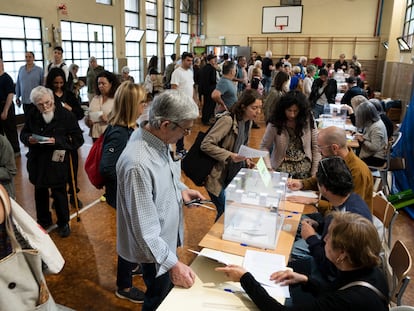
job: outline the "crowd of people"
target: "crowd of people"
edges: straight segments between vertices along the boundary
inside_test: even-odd
[[[270,153],[264,162],[269,170],[289,173],[292,178],[288,185],[291,190],[309,189],[319,190],[320,198],[290,197],[293,202],[316,205],[318,212],[308,216],[302,223],[297,244],[302,251],[307,246],[307,252],[295,252],[291,263],[299,272],[284,271],[272,274],[271,279],[286,285],[301,283],[304,290],[313,293],[313,300],[305,302],[302,310],[313,310],[317,304],[322,310],[345,309],[351,305],[383,308],[387,304],[368,288],[363,290],[368,298],[366,302],[355,294],[355,289],[342,290],[343,286],[360,277],[386,295],[387,288],[377,269],[379,246],[371,221],[373,180],[368,165],[381,166],[386,160],[385,148],[392,133],[377,102],[368,100],[368,95],[361,85],[361,65],[355,55],[349,65],[342,54],[332,67],[317,57],[308,64],[306,57],[301,57],[296,65],[292,67],[290,54],[273,63],[272,51],[266,51],[264,59],[254,51],[247,62],[245,55],[232,60],[225,54],[219,64],[214,54],[197,57],[185,51],[180,58],[173,54],[164,74],[160,74],[158,56],[150,57],[144,84],[136,84],[127,67],[122,68],[120,77],[98,65],[96,57],[90,57],[85,84],[78,76],[79,65],[65,65],[62,47],[55,47],[53,60],[44,70],[34,64],[34,53],[26,52],[26,65],[20,68],[15,89],[0,60],[0,93],[2,128],[7,138],[0,137],[1,180],[11,196],[15,197],[13,179],[17,172],[13,157],[20,152],[12,102],[15,93],[17,105],[23,105],[25,120],[20,136],[21,142],[28,147],[27,168],[34,191],[37,222],[46,229],[52,225],[49,198],[52,197],[60,237],[68,237],[71,233],[69,222],[69,207],[77,197],[78,150],[84,142],[78,120],[84,119],[93,142],[104,136],[100,172],[104,179],[106,201],[117,213],[117,248],[118,258],[116,295],[120,298],[143,304],[143,310],[155,310],[173,286],[191,287],[195,279],[194,271],[177,258],[176,247],[183,244],[183,203],[196,199],[206,199],[199,191],[190,189],[181,180],[180,160],[186,156],[184,138],[189,135],[196,119],[200,116],[202,124],[212,126],[201,144],[201,150],[217,161],[206,180],[205,187],[217,210],[216,221],[225,213],[225,188],[242,167],[254,168],[253,160],[237,154],[241,145],[247,145],[252,128],[257,128],[258,117],[264,112],[266,127],[259,148]],[[326,104],[335,103],[338,87],[334,73],[343,71],[347,77],[342,103],[359,131],[356,136],[360,144],[359,155],[348,147],[345,131],[337,127],[317,128],[316,121]],[[237,266],[219,268],[234,281],[238,281],[261,310],[283,309],[278,303],[271,299],[248,272]],[[87,85],[89,106],[85,117],[78,90]],[[132,274],[142,274],[146,287],[145,293],[132,285]],[[137,122],[145,107],[147,112],[141,123]],[[366,252],[361,260],[356,250]],[[320,271],[314,275],[308,271]]]

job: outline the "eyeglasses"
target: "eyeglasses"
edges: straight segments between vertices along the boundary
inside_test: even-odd
[[[49,100],[49,101],[44,102],[36,103],[36,106],[41,107],[50,107],[52,103],[53,102]]]
[[[177,123],[172,121],[171,120],[172,125],[173,123],[174,125],[182,130],[184,135],[186,136],[190,134],[192,129],[190,128],[184,128]]]
[[[333,145],[329,145],[319,146],[319,145],[316,147],[320,150],[327,148],[332,146]]]
[[[324,158],[319,161],[320,165],[321,168],[323,173],[326,178],[330,178],[329,177],[326,170],[324,166],[324,162],[330,161],[334,159],[341,159],[343,158],[336,156],[332,156],[334,157],[330,157]]]

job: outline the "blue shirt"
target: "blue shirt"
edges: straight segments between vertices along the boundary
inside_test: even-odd
[[[43,84],[43,70],[41,67],[34,65],[34,67],[29,71],[26,70],[26,65],[21,67],[20,67],[16,83],[16,98],[20,99],[22,104],[31,104],[30,98],[30,94],[32,89]]]
[[[169,145],[143,128],[138,128],[131,136],[116,165],[118,187],[117,188],[117,250],[119,255],[130,262],[149,263],[155,263],[158,276],[166,273],[177,263],[178,259],[176,253],[177,246],[182,245],[184,232],[183,227],[182,193],[187,187],[180,181],[181,173],[180,161],[172,161]]]
[[[235,86],[233,82],[227,78],[223,77],[219,80],[219,81],[216,86],[216,89],[221,93],[221,97],[227,108],[230,108],[237,100],[237,91]]]

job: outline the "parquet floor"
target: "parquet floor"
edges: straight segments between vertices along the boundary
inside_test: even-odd
[[[80,150],[79,182],[81,190],[79,196],[84,205],[80,215],[80,222],[76,220],[75,209],[70,209],[74,217],[71,221],[72,234],[66,239],[60,238],[55,231],[49,232],[66,260],[65,266],[60,274],[47,276],[48,285],[55,300],[59,303],[80,311],[133,310],[141,310],[140,305],[116,298],[114,294],[116,275],[116,245],[115,210],[99,199],[103,192],[94,188],[89,182],[83,170],[83,162],[87,155],[91,146],[91,140],[87,135],[87,129],[81,120],[80,125],[85,131],[85,143]],[[182,261],[189,264],[194,259],[193,254],[186,250],[189,248],[198,250],[198,243],[213,224],[215,216],[214,212],[206,209],[198,208],[185,208],[185,245],[177,251]],[[28,150],[22,145],[22,156],[17,158],[18,172],[16,179],[17,201],[35,218],[35,211],[33,187],[28,180],[27,175],[25,154]],[[400,239],[404,241],[410,250],[414,250],[414,222],[402,211],[395,222],[393,233],[394,239]],[[253,129],[250,142],[251,147],[258,147],[264,131],[264,123],[259,121],[260,129]],[[191,135],[185,138],[185,147],[189,148],[198,131],[205,128],[198,119]],[[404,301],[407,304],[414,305],[414,281],[412,281],[407,289]],[[138,276],[134,278],[134,285],[144,290],[142,278]],[[195,187],[190,180],[183,176],[183,181],[191,187]],[[411,272],[411,277],[414,278],[414,267]]]

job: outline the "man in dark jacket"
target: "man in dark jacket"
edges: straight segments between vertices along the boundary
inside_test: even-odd
[[[348,84],[348,89],[343,96],[341,100],[341,104],[345,104],[351,106],[351,99],[357,95],[361,95],[366,97],[366,94],[364,90],[357,85],[357,78],[353,76],[349,76],[351,77],[346,78],[347,86]]]
[[[203,124],[207,125],[211,124],[214,116],[214,112],[216,103],[211,97],[212,93],[216,87],[217,81],[217,72],[216,68],[217,64],[217,56],[211,54],[207,56],[208,63],[204,67],[200,69],[199,74],[199,94],[203,95],[204,101],[202,112],[202,120]]]
[[[37,109],[32,109],[21,132],[20,139],[29,149],[27,156],[27,167],[30,182],[35,186],[35,201],[37,216],[37,222],[45,228],[49,227],[52,223],[52,218],[49,209],[49,188],[50,188],[57,216],[58,233],[62,237],[66,237],[70,235],[68,202],[66,185],[69,178],[68,174],[69,168],[69,155],[70,151],[75,150],[81,146],[84,142],[82,132],[74,115],[60,105],[54,105],[54,96],[51,90],[39,85],[31,91],[30,98]]]

